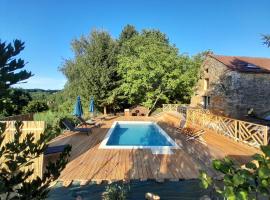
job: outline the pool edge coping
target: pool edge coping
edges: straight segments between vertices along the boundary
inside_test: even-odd
[[[98,148],[101,149],[140,149],[159,150],[164,150],[181,149],[179,145],[159,126],[157,122],[149,121],[114,121],[112,125],[103,139]],[[119,145],[107,145],[107,143],[117,123],[126,123],[137,124],[135,123],[155,124],[155,126],[157,126],[160,131],[160,132],[166,139],[168,141],[173,145],[171,146],[141,146]]]

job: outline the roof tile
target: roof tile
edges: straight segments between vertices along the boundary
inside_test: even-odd
[[[219,55],[209,54],[209,56],[221,62],[229,68],[233,70],[235,70],[243,72],[247,72],[264,73],[270,73],[270,58],[249,57],[237,56],[227,56]]]

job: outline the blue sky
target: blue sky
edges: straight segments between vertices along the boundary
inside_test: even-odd
[[[18,85],[25,88],[62,89],[65,82],[65,78],[58,69],[66,58],[72,58],[73,56],[70,46],[71,40],[89,33],[93,28],[100,28],[109,31],[115,39],[126,24],[132,24],[136,26],[138,30],[145,28],[153,28],[158,29],[167,34],[171,42],[179,48],[180,53],[186,53],[193,55],[201,51],[211,49],[216,54],[249,56],[266,57],[270,57],[270,50],[262,45],[261,34],[266,33],[270,33],[270,0],[170,0],[116,0],[112,1],[106,0],[37,0],[0,0],[0,40],[9,42],[16,38],[25,41],[26,48],[20,55],[24,60],[28,62],[26,68],[36,74],[27,83]]]

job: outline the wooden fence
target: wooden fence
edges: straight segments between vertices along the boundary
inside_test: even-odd
[[[20,139],[24,139],[28,133],[33,133],[34,135],[35,140],[33,141],[37,141],[40,137],[41,133],[43,133],[45,129],[45,122],[43,121],[25,121],[21,122],[23,123],[21,128],[22,134]],[[33,164],[29,166],[28,165],[26,169],[34,169],[34,173],[31,178],[38,176],[42,177],[43,171],[43,155],[33,160]],[[1,123],[6,123],[6,129],[4,133],[5,137],[4,138],[3,144],[4,144],[13,140],[14,139],[15,125],[15,121],[1,121]]]
[[[20,121],[33,121],[34,119],[34,113],[27,113],[29,114],[16,115],[3,118],[1,118],[1,121],[17,121],[15,120]]]
[[[261,145],[266,145],[269,143],[268,126],[265,126],[257,124],[239,120],[234,119],[220,116],[211,114],[204,111],[200,109],[187,109],[187,115],[186,119],[187,125],[197,124],[204,128],[212,130],[218,133],[223,135],[228,136],[238,141],[243,142],[255,147],[259,147]]]

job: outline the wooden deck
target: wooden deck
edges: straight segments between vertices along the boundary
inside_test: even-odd
[[[80,181],[81,185],[86,184],[91,181],[95,181],[99,184],[101,181],[134,180],[132,179],[146,180],[153,179],[158,181],[169,180],[177,181],[181,179],[190,179],[197,178],[200,168],[215,176],[215,172],[211,168],[211,160],[215,158],[220,158],[227,156],[237,160],[241,164],[248,161],[251,155],[258,152],[256,149],[243,145],[223,136],[208,131],[204,137],[207,146],[195,141],[186,142],[184,135],[177,133],[175,128],[167,123],[166,119],[158,118],[137,117],[121,118],[105,121],[101,128],[95,128],[90,136],[80,133],[76,133],[66,132],[55,139],[51,142],[50,146],[65,144],[72,144],[72,150],[70,160],[66,167],[62,172],[59,178],[67,187],[72,181]],[[115,120],[156,120],[160,125],[181,147],[181,149],[173,150],[175,154],[169,155],[153,155],[150,149],[146,149],[136,150],[132,149],[128,150],[121,149],[117,150],[109,149],[99,149],[99,145],[104,138],[109,128]],[[50,160],[54,160],[57,155],[45,157],[44,164]]]

